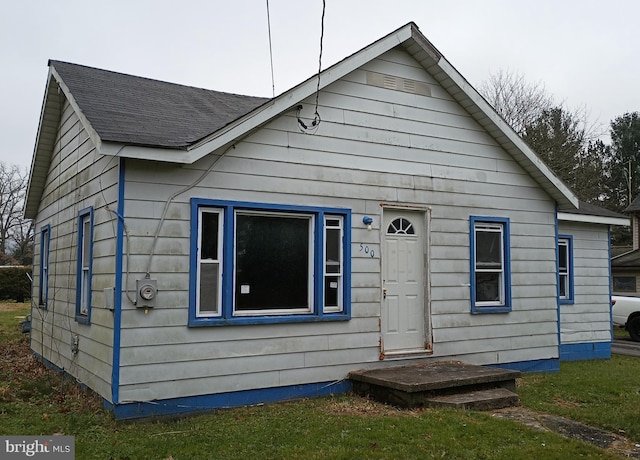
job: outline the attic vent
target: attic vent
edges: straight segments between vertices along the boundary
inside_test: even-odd
[[[431,96],[431,88],[425,83],[405,78],[368,71],[366,74],[366,84],[374,86],[394,90],[426,96]]]

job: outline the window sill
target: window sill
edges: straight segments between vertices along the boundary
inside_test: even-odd
[[[349,315],[341,313],[335,313],[331,314],[325,314],[321,316],[315,315],[261,316],[244,317],[222,318],[189,318],[188,327],[208,327],[223,326],[246,325],[271,324],[305,323],[314,322],[324,322],[347,321],[351,319]]]
[[[84,316],[76,316],[75,319],[76,322],[80,324],[84,324],[89,325],[90,323],[90,321],[88,317]]]
[[[507,306],[478,306],[472,307],[471,314],[481,314],[502,313],[508,313],[512,311],[511,307]]]

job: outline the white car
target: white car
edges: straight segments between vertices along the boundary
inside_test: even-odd
[[[640,342],[640,297],[612,296],[612,320],[614,325],[621,326],[627,330],[632,340]]]

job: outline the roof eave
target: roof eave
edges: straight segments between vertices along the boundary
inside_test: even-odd
[[[31,163],[24,208],[24,217],[31,220],[36,217],[46,181],[51,158],[57,135],[57,131],[61,115],[62,105],[58,94],[59,88],[49,69],[42,105],[34,149]]]
[[[50,61],[46,87],[40,117],[26,194],[24,214],[25,218],[32,219],[36,217],[44,189],[53,151],[57,137],[63,104],[63,99],[60,95],[61,92],[78,116],[81,123],[98,150],[101,144],[100,138],[78,105],[66,84],[56,70],[52,62]]]
[[[630,219],[626,218],[621,218],[605,216],[597,216],[593,215],[558,212],[558,220],[562,221],[577,222],[600,224],[610,225],[625,226],[631,226]]]

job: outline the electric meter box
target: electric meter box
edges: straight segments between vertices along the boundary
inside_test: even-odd
[[[156,303],[157,289],[157,281],[148,279],[143,279],[139,280],[136,280],[136,307],[141,308],[151,308],[155,307]]]

